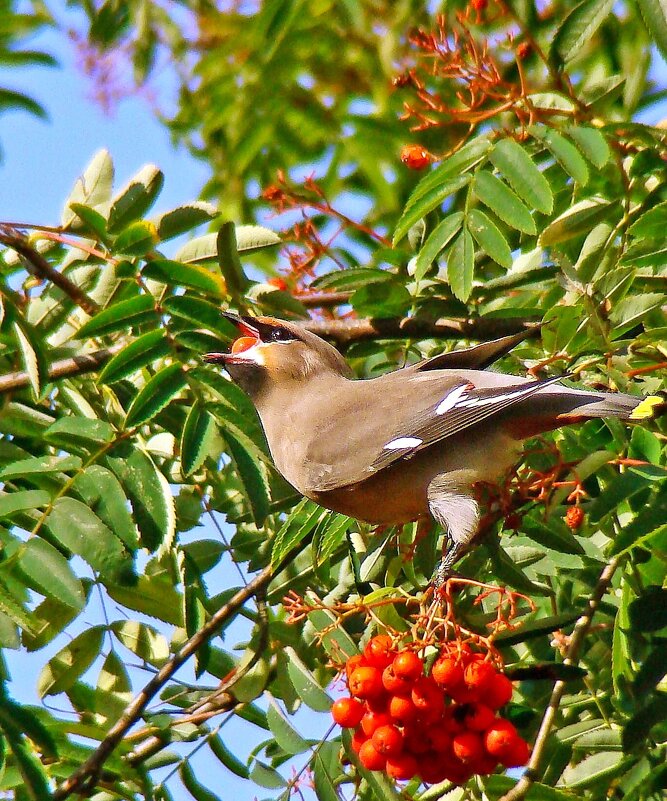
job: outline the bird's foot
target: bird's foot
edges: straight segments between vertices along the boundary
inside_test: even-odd
[[[444,585],[448,579],[461,575],[453,570],[453,566],[466,552],[468,547],[463,543],[453,543],[446,551],[443,557],[436,567],[430,582],[436,591],[439,591]]]

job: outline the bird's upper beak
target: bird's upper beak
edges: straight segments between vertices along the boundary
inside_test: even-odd
[[[230,312],[222,312],[222,316],[234,324],[242,336],[240,337],[255,340],[257,344],[262,342],[261,329],[264,325],[254,318],[247,316],[240,316]],[[235,352],[223,353],[218,352],[205,354],[203,357],[204,362],[223,364],[245,363],[250,360],[243,358],[243,351],[249,349],[246,347]]]

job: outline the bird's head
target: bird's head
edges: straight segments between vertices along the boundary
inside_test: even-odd
[[[208,353],[203,358],[209,363],[224,365],[230,376],[253,398],[268,386],[303,381],[325,373],[347,376],[351,375],[350,368],[337,350],[315,334],[308,332],[298,324],[269,317],[239,316],[225,311],[222,315],[236,326],[241,336],[233,342],[229,353]]]

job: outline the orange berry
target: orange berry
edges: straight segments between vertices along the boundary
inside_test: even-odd
[[[433,159],[430,153],[421,145],[405,145],[401,150],[400,156],[401,160],[409,169],[416,170],[421,170],[427,167]]]
[[[392,664],[393,670],[396,675],[406,679],[414,680],[423,675],[423,662],[414,651],[400,651],[394,658]]]
[[[446,690],[450,690],[463,684],[464,676],[464,670],[461,660],[457,660],[454,656],[442,656],[433,665],[431,675],[438,685]]]
[[[464,681],[468,689],[474,690],[480,694],[486,690],[493,680],[497,672],[493,665],[489,662],[476,659],[466,666],[464,670]]]
[[[496,757],[501,760],[512,750],[516,742],[520,738],[513,724],[509,721],[503,718],[499,718],[492,723],[488,728],[484,734],[484,747],[489,754]]]
[[[511,700],[513,692],[513,685],[506,675],[500,673],[496,673],[488,687],[484,691],[482,695],[482,701],[495,710],[499,709]]]
[[[346,664],[345,668],[348,679],[351,675],[358,667],[367,666],[364,656],[362,654],[358,654],[353,656],[349,658]]]
[[[251,348],[257,344],[259,340],[254,337],[247,337],[243,336],[236,339],[232,344],[231,349],[231,353],[235,354],[243,352]]]
[[[488,706],[482,703],[471,703],[464,707],[463,725],[471,731],[484,732],[494,722],[495,716],[493,710]]]
[[[382,678],[384,689],[389,693],[393,695],[409,695],[412,689],[413,681],[402,676],[398,676],[394,671],[392,663],[383,670]]]
[[[409,723],[417,717],[419,711],[415,705],[409,697],[397,696],[391,696],[388,708],[391,718],[396,721],[403,724]]]
[[[277,277],[273,277],[268,279],[267,283],[272,286],[282,291],[288,291],[288,286],[284,279]]]
[[[352,695],[362,699],[369,698],[380,695],[383,691],[382,679],[380,671],[377,668],[369,666],[363,666],[355,669],[349,677],[349,688]]]
[[[367,737],[371,737],[377,728],[390,724],[393,722],[389,714],[385,712],[379,712],[367,711],[360,720],[362,730]]]
[[[508,768],[522,767],[528,762],[530,755],[530,748],[527,742],[520,737],[517,738],[508,750],[501,760],[503,767]]]
[[[388,776],[396,780],[409,780],[418,772],[418,763],[414,756],[407,754],[401,754],[397,756],[387,757],[385,769]]]
[[[360,722],[365,712],[365,708],[364,704],[353,698],[345,697],[335,701],[332,706],[331,710],[334,721],[340,726],[348,728],[355,728]]]
[[[452,741],[452,749],[455,756],[463,763],[468,764],[476,762],[484,753],[484,745],[481,735],[476,732],[470,731],[465,731],[455,735]]]
[[[364,767],[372,771],[377,771],[384,770],[386,763],[386,758],[375,749],[371,740],[366,740],[361,746],[358,753],[359,760]]]
[[[572,506],[567,509],[565,519],[566,525],[572,530],[578,530],[583,524],[585,516],[584,510],[579,506]]]
[[[382,670],[392,662],[395,653],[393,647],[393,643],[391,639],[388,635],[379,635],[372,638],[368,643],[364,649],[364,654],[367,664],[378,668]]]
[[[376,728],[372,736],[372,741],[374,746],[377,751],[387,757],[396,756],[403,752],[404,740],[403,735],[393,723]]]
[[[411,694],[412,701],[420,713],[427,713],[429,718],[439,717],[442,713],[444,709],[444,699],[442,691],[435,683],[432,678],[423,676],[415,681]]]
[[[361,729],[356,729],[351,741],[351,745],[352,749],[355,753],[358,753],[363,743],[367,741],[367,737]]]

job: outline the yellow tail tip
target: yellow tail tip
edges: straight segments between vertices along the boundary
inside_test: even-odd
[[[634,409],[629,416],[629,420],[642,420],[650,418],[654,416],[659,406],[664,406],[665,400],[663,397],[656,395],[644,398]]]

